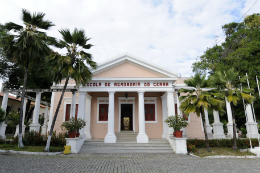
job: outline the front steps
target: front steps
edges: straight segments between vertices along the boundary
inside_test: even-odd
[[[132,131],[127,132],[123,131],[125,132],[116,133],[117,138],[117,142],[115,143],[104,143],[104,140],[102,139],[99,140],[95,139],[85,141],[80,151],[80,153],[173,153],[173,151],[170,145],[168,140],[164,139],[149,139],[149,143],[137,143],[136,140],[137,133],[131,132]]]

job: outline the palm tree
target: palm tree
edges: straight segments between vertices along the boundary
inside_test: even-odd
[[[65,78],[65,82],[61,96],[54,116],[49,134],[46,146],[45,151],[49,151],[50,143],[55,123],[59,110],[68,82],[69,78],[74,79],[78,87],[80,84],[84,85],[91,80],[92,74],[90,70],[92,69],[96,69],[97,65],[96,62],[92,61],[92,55],[84,51],[84,49],[89,49],[93,46],[91,44],[87,44],[87,41],[91,38],[86,38],[84,30],[79,30],[75,28],[71,34],[69,29],[63,29],[59,31],[61,33],[63,40],[61,40],[56,46],[60,48],[67,48],[67,54],[62,56],[55,52],[51,57],[50,55],[49,62],[56,65],[53,67],[53,71],[55,78],[55,83],[60,83]]]
[[[11,34],[4,38],[3,41],[5,43],[4,50],[6,53],[8,58],[13,62],[17,64],[24,69],[24,78],[22,92],[20,111],[19,122],[19,138],[18,147],[24,147],[22,140],[22,129],[23,109],[24,99],[27,79],[28,67],[30,66],[34,66],[43,62],[44,57],[50,54],[51,50],[48,46],[48,44],[55,40],[53,38],[49,37],[43,32],[38,29],[46,30],[53,26],[52,22],[43,19],[45,15],[44,13],[34,13],[31,15],[26,9],[21,9],[23,14],[22,19],[25,26],[23,26],[10,22],[5,24],[5,28],[9,31],[14,31],[14,34]]]
[[[228,102],[230,102],[232,114],[233,126],[233,143],[232,150],[237,151],[237,147],[236,130],[235,119],[234,106],[237,106],[238,101],[242,99],[243,99],[245,104],[252,104],[255,98],[256,97],[249,95],[255,90],[247,88],[241,89],[240,90],[241,84],[242,82],[243,84],[246,80],[246,76],[245,76],[240,79],[239,78],[239,72],[236,72],[234,68],[232,68],[228,70],[223,72],[217,71],[215,75],[211,77],[211,81],[224,93],[226,98]]]
[[[210,151],[207,132],[206,130],[205,121],[205,114],[204,109],[208,110],[209,107],[211,107],[215,110],[217,110],[221,113],[225,112],[224,111],[222,107],[224,102],[219,99],[219,96],[221,99],[221,94],[214,90],[205,91],[205,88],[210,86],[209,85],[208,80],[206,80],[206,76],[205,75],[203,76],[198,73],[193,77],[192,77],[188,80],[184,81],[186,82],[184,83],[193,88],[187,89],[180,89],[180,92],[186,93],[186,95],[185,96],[181,96],[180,99],[181,103],[180,108],[183,112],[187,114],[192,113],[196,113],[198,117],[199,116],[201,115],[201,117],[203,124],[205,138],[206,146],[207,150]]]

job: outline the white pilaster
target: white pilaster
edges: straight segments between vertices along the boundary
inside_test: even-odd
[[[220,121],[219,116],[219,112],[214,110],[213,111],[214,119],[214,123],[212,124],[213,126],[213,138],[219,139],[226,138],[225,134],[224,133],[223,125]]]
[[[176,92],[177,98],[177,114],[181,117],[183,117],[183,114],[181,110],[180,109],[180,103],[179,98],[180,94],[177,90]],[[183,137],[186,138],[187,138],[186,129],[186,127],[184,127],[180,129],[182,130],[180,131],[183,131]]]
[[[204,109],[205,119],[205,123],[206,129],[208,136],[208,137],[212,137],[213,136],[211,126],[209,123],[208,112],[208,110],[206,109]]]
[[[116,92],[112,91],[110,92],[109,93],[109,102],[108,119],[108,132],[104,140],[105,143],[116,143],[117,138],[114,133],[114,93]]]
[[[25,127],[24,123],[26,110],[27,98],[24,98],[23,111],[22,127],[22,134],[26,133],[25,132],[26,125]],[[16,127],[16,129],[15,136],[19,134],[19,123]]]
[[[168,124],[164,122],[167,118],[168,117],[167,102],[166,95],[162,96],[161,95],[162,101],[162,108],[163,122],[163,129],[162,138],[167,138],[168,134]]]
[[[8,101],[8,97],[9,93],[8,92],[4,92],[4,94],[1,107],[5,112],[7,107]],[[0,125],[0,136],[2,136],[5,140],[6,136],[5,133],[7,125],[6,126],[5,122],[1,122]],[[4,84],[1,85],[3,85],[2,88],[4,87]]]
[[[144,91],[138,91],[138,108],[139,124],[139,132],[137,138],[137,143],[148,143],[149,141],[147,134],[146,136],[145,127],[145,121],[144,104]]]
[[[85,107],[86,103],[85,105],[86,101],[85,103],[86,99],[86,92],[79,92],[79,101],[78,114],[78,118],[80,118],[84,120],[85,120]],[[80,128],[79,134],[80,132],[80,137],[81,137],[85,140],[86,140],[86,136],[84,134],[84,126],[81,130]]]
[[[85,130],[84,133],[86,137],[86,139],[90,139],[92,138],[90,130],[91,122],[90,124],[91,120],[91,99],[92,97],[87,94],[86,95],[86,99],[87,97],[86,102],[86,112],[85,117],[86,125],[84,129]]]
[[[51,127],[53,118],[54,110],[55,95],[55,92],[52,92],[51,100],[51,104],[50,111],[49,120],[47,130],[47,134],[49,132]]]
[[[44,123],[42,127],[42,134],[44,134],[44,136],[47,132],[47,127],[48,113],[48,106],[47,104],[45,108],[44,119]]]
[[[76,93],[74,90],[72,93],[72,99],[70,113],[70,117],[74,117],[75,119],[76,107]]]
[[[40,126],[39,122],[38,124],[39,118],[40,103],[41,99],[41,92],[37,92],[36,94],[35,105],[33,117],[33,121],[31,125],[30,123],[30,131],[35,130],[33,131],[39,132]]]
[[[169,91],[171,92],[167,92],[167,109],[168,117],[173,116],[175,116],[175,105],[174,100],[173,91]],[[170,137],[173,137],[173,128],[169,128],[168,126],[168,134],[167,139],[170,139]]]
[[[252,111],[252,108],[250,104],[249,104],[247,105],[246,106],[246,110],[248,121],[246,122],[247,134],[247,138],[258,138],[258,131],[257,124],[258,123],[254,122]]]

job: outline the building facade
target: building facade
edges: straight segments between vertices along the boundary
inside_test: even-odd
[[[80,133],[86,139],[104,139],[104,142],[110,143],[116,142],[116,137],[115,133],[126,130],[130,130],[138,133],[137,142],[142,143],[148,142],[149,138],[167,138],[172,135],[172,129],[168,127],[164,120],[169,116],[177,114],[182,115],[179,109],[179,100],[177,96],[177,91],[174,86],[181,86],[185,81],[179,77],[177,73],[172,72],[128,54],[125,54],[99,64],[97,69],[93,71],[93,76],[91,81],[85,86],[79,86],[78,92],[72,93],[66,92],[55,124],[54,129],[58,132],[62,131],[60,125],[71,117],[80,117],[87,121],[86,125]],[[187,128],[182,130],[189,137],[196,138],[200,138],[204,136],[200,117],[195,114],[190,114],[187,120],[189,124]],[[61,92],[53,92],[50,117],[52,119],[60,98]],[[68,88],[75,89],[75,81],[69,80]],[[54,89],[59,89],[63,87],[63,83],[52,87]]]

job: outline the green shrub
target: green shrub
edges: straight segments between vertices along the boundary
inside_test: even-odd
[[[192,145],[188,144],[187,147],[187,149],[189,153],[193,153],[197,152],[197,147],[196,149],[195,145]]]
[[[210,139],[209,142],[209,146],[212,147],[226,147],[231,148],[233,145],[233,139]],[[202,148],[206,147],[206,145],[205,140],[201,139],[188,139],[187,142],[187,146],[193,145],[197,148]],[[237,139],[237,147],[240,148],[250,148],[250,143],[249,139]],[[252,147],[255,147],[259,146],[258,139],[251,139],[252,143]]]
[[[0,144],[3,144],[5,142],[2,136],[0,134]]]
[[[64,146],[66,145],[66,141],[65,138],[68,138],[68,133],[59,133],[57,134],[55,130],[52,134],[52,136],[51,140],[50,145],[56,147],[60,146]],[[47,137],[46,138],[47,140]],[[45,143],[46,145],[46,142]]]

